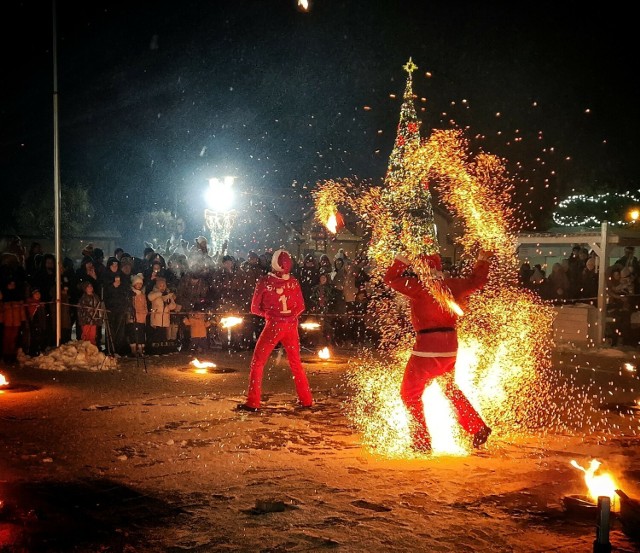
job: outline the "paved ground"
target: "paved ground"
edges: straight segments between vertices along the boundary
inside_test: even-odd
[[[563,510],[561,499],[577,479],[567,460],[579,454],[605,456],[616,461],[629,485],[640,491],[639,437],[622,427],[639,428],[633,399],[638,397],[637,376],[624,363],[635,363],[635,351],[606,354],[555,352],[553,365],[569,379],[606,392],[611,408],[603,412],[617,429],[616,437],[604,439],[564,436],[523,438],[519,443],[495,441],[489,450],[467,458],[430,461],[397,461],[376,459],[363,450],[358,434],[343,413],[350,392],[346,376],[349,358],[357,352],[344,350],[330,363],[305,356],[318,407],[314,412],[297,411],[286,362],[273,359],[265,384],[265,407],[260,415],[235,413],[233,407],[244,399],[249,354],[217,354],[215,370],[197,375],[189,365],[190,358],[182,354],[147,358],[147,367],[133,360],[122,360],[118,370],[98,372],[48,371],[10,367],[0,368],[12,385],[0,398],[0,552],[108,552],[323,551],[447,551],[456,552],[535,551],[592,551],[594,514],[573,518]],[[612,532],[614,551],[640,551],[617,523]]]

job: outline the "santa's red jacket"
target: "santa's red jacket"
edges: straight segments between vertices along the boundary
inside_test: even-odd
[[[456,314],[441,306],[431,293],[420,281],[417,276],[406,272],[409,266],[407,259],[398,255],[385,273],[384,282],[390,287],[406,296],[410,299],[411,321],[416,334],[416,340],[412,354],[421,357],[456,357],[458,347],[457,334],[454,330],[457,318]],[[473,292],[483,287],[487,280],[489,267],[488,261],[477,261],[475,266],[470,276],[466,278],[445,278],[439,285],[449,289],[456,303],[464,305],[469,295]],[[420,330],[443,329],[443,331],[437,331],[421,333]]]
[[[260,278],[258,282],[252,299],[251,312],[268,320],[285,322],[296,320],[305,309],[304,300],[299,282],[293,276],[287,275],[280,276],[270,273]]]

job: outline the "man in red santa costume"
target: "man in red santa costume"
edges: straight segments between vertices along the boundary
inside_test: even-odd
[[[249,411],[258,411],[261,403],[261,391],[264,366],[276,345],[281,342],[284,348],[292,373],[301,408],[312,407],[313,401],[308,380],[301,363],[298,327],[298,318],[305,309],[304,301],[299,281],[290,274],[293,263],[290,255],[284,248],[274,251],[272,258],[272,271],[260,278],[256,285],[251,306],[252,313],[266,319],[266,323],[257,341],[250,366],[249,387],[246,403],[238,405],[237,409]]]
[[[431,441],[425,420],[422,396],[425,389],[435,377],[444,376],[445,384],[444,393],[451,402],[460,425],[473,436],[473,446],[477,448],[486,442],[491,432],[464,394],[455,383],[454,372],[458,347],[456,326],[457,315],[439,303],[430,291],[410,269],[410,261],[402,255],[397,255],[385,274],[384,280],[387,285],[409,298],[412,325],[416,333],[415,344],[406,367],[401,387],[401,397],[412,419],[412,436],[414,449],[421,452],[431,452]],[[448,289],[457,304],[464,304],[471,293],[483,287],[487,281],[491,252],[481,251],[471,275],[467,278],[442,278],[441,258],[438,254],[424,257],[434,278],[441,279],[439,283],[444,290]]]

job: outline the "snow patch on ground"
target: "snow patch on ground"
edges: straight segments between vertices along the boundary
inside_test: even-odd
[[[93,371],[111,370],[117,368],[117,360],[100,352],[96,346],[87,341],[74,341],[62,345],[55,349],[35,357],[31,357],[27,355],[21,350],[18,351],[17,359],[20,365],[41,369],[61,371],[68,370]]]

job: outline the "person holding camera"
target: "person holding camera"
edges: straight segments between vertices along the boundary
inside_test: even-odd
[[[151,341],[155,343],[165,342],[169,339],[170,317],[172,312],[179,311],[180,307],[175,301],[175,294],[168,290],[166,278],[161,276],[155,277],[155,284],[151,292],[148,293],[147,298],[151,306],[150,313]]]

